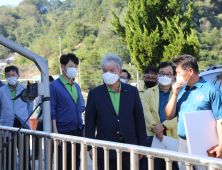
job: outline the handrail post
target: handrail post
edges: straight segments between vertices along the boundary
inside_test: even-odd
[[[165,160],[166,164],[166,170],[172,170],[172,161],[170,159],[166,158]]]
[[[17,145],[18,139],[17,141],[18,137],[18,133],[17,136],[16,134],[13,140],[13,170],[17,170]],[[14,131],[13,135],[15,133]]]
[[[23,159],[24,161],[24,134],[20,133],[19,134],[19,170],[23,170],[24,168]]]
[[[28,170],[29,170],[30,160],[30,140],[29,135],[24,135],[25,140],[24,138],[25,142],[25,149],[24,147],[25,153],[25,169]]]
[[[72,165],[72,170],[76,170],[76,143],[72,142],[71,145],[71,158],[72,162],[71,160],[72,164],[71,167]]]
[[[58,170],[58,140],[56,139],[54,139],[54,170]]]
[[[51,162],[51,139],[47,137],[45,139],[45,144],[46,148],[43,148],[46,150],[45,154],[44,158],[45,156],[45,166],[47,170],[51,170],[52,167]]]
[[[149,155],[147,155],[148,161],[148,169],[150,170],[154,170],[154,157]]]
[[[193,169],[193,165],[189,163],[186,162],[185,164],[186,166],[186,170],[192,170]]]
[[[6,162],[6,158],[7,160],[6,156],[6,152],[7,148],[6,147],[3,151],[3,161],[4,159],[3,164],[3,169],[6,169],[6,165],[7,167]],[[4,140],[3,141],[5,145],[6,142],[6,137],[7,131],[4,131]]]
[[[97,170],[97,147],[93,145],[92,147],[92,151],[93,163],[93,170]]]
[[[109,170],[109,149],[108,148],[104,148],[104,170]]]
[[[62,170],[67,170],[67,142],[63,140],[62,143]]]
[[[87,145],[83,143],[81,143],[81,170],[87,170]]]
[[[36,141],[36,137],[33,135],[32,136],[32,170],[35,170],[35,150],[36,148],[35,147],[36,143],[35,139]]]
[[[122,151],[118,149],[116,150],[117,154],[117,170],[122,170]]]
[[[218,169],[211,166],[208,166],[208,170],[218,170]]]
[[[7,157],[8,161],[8,165],[6,166],[8,166],[8,170],[11,170],[12,164],[12,158],[11,160],[12,156],[12,142],[10,142],[8,148],[8,159]],[[12,135],[12,132],[9,132],[8,140],[11,139]],[[6,147],[6,149],[7,149],[7,148]]]
[[[130,153],[130,170],[137,170],[138,168],[138,154],[131,150]]]

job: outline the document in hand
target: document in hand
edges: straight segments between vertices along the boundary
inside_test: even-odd
[[[176,151],[177,153],[178,141],[178,140],[167,136],[163,136],[163,140],[164,141],[160,142],[160,139],[156,138],[156,136],[154,135],[151,148],[163,149],[167,150]]]
[[[207,151],[209,149],[218,144],[219,144],[219,140],[218,138],[216,121],[213,114],[211,110],[206,110],[208,111],[201,111],[185,113],[183,114],[185,127],[187,142],[188,146],[188,150],[190,154],[200,155],[204,156],[208,156]]]

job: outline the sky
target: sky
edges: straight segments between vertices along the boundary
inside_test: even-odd
[[[5,5],[9,5],[16,6],[21,2],[24,0],[0,0],[0,6]]]

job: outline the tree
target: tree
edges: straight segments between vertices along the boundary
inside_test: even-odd
[[[170,61],[174,58],[180,55],[185,53],[190,54],[194,56],[198,59],[199,47],[199,42],[196,36],[194,36],[192,29],[194,28],[191,24],[192,15],[194,10],[192,2],[189,5],[188,11],[182,14],[181,5],[181,1],[179,0],[129,0],[128,10],[124,19],[124,25],[121,24],[119,18],[113,11],[112,13],[114,18],[111,22],[115,29],[116,33],[121,36],[121,41],[127,45],[129,49],[131,55],[132,61],[140,71],[144,70],[145,66],[150,65],[157,65],[163,61]]]
[[[210,25],[211,28],[217,27],[219,29],[222,25],[221,23],[222,19],[222,1],[220,0],[197,0],[195,1],[194,2],[194,6],[195,8],[193,16],[193,20],[197,25],[200,29],[201,31],[204,30],[208,29],[206,24]]]
[[[5,25],[0,24],[0,35],[5,36],[3,37],[7,37],[8,36],[7,31],[4,26]]]

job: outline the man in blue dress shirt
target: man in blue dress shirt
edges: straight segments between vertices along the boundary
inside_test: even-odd
[[[188,153],[187,143],[185,130],[183,117],[183,113],[190,112],[205,110],[212,110],[214,116],[217,121],[217,129],[219,137],[219,146],[214,149],[211,153],[216,153],[217,158],[222,158],[222,94],[219,88],[215,86],[209,82],[205,81],[203,77],[199,77],[199,73],[197,61],[193,56],[185,54],[175,59],[173,62],[176,66],[177,78],[177,83],[173,87],[173,94],[168,104],[165,109],[165,116],[167,120],[170,120],[177,116],[178,116],[178,122],[177,126],[179,138],[178,148],[178,152]],[[185,163],[179,163],[179,170],[185,170],[186,168]],[[199,170],[200,169],[206,169],[205,167],[195,166],[195,169]]]

